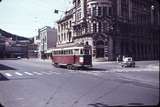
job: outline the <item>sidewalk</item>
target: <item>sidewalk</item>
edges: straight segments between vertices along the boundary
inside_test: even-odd
[[[27,58],[21,60],[25,60],[35,62],[43,62],[52,63],[51,59],[46,59],[34,58],[25,59]]]
[[[113,72],[125,72],[140,71],[138,72],[143,71],[159,71],[159,61],[138,61],[134,62],[136,63],[136,66],[134,67],[127,67],[125,68],[121,67],[121,65],[115,61],[111,61],[107,62],[93,62],[93,66],[104,69],[106,69]]]
[[[145,71],[159,71],[159,61],[136,61],[136,65],[134,69],[133,67],[122,68],[120,64],[115,61],[112,61],[98,62],[95,61],[91,63],[93,63],[93,68],[95,68],[106,69],[107,71],[114,72],[127,72],[138,71],[136,72]],[[51,59],[43,59],[35,58],[32,58],[28,59],[21,59],[24,60],[35,62],[50,63],[50,64],[52,63]]]

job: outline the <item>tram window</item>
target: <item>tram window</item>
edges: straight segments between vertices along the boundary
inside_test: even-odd
[[[83,49],[80,49],[80,54],[83,54]]]
[[[67,54],[69,54],[69,50],[67,50]]]
[[[73,50],[69,50],[71,55],[72,53],[73,55]]]
[[[65,54],[68,54],[68,50],[65,50]]]
[[[79,54],[79,49],[74,49],[74,54],[77,54],[75,55]]]

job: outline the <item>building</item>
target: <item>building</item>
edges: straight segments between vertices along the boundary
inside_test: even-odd
[[[159,51],[160,29],[160,4],[155,0],[112,0],[116,3],[113,4],[113,17],[116,17],[115,21],[116,23],[114,32],[113,37],[113,57],[118,55],[133,56],[135,60],[155,60],[160,58],[159,54],[160,50]]]
[[[12,34],[1,29],[0,30],[0,35],[1,33],[0,40],[0,58],[15,58],[19,56],[20,57],[24,58],[28,57],[28,44],[30,44],[30,39],[28,38],[23,37],[16,35]]]
[[[38,48],[37,50],[38,46],[39,45],[32,43],[30,44],[28,44],[28,58],[38,58]]]
[[[56,46],[57,36],[57,30],[54,28],[48,27],[50,26],[46,26],[38,30],[38,37],[37,35],[34,39],[34,43],[38,45],[37,49],[38,51],[38,57],[41,58],[46,58],[48,53],[47,54],[47,50],[51,49],[49,48],[54,48]]]
[[[74,45],[70,43],[73,43],[73,29],[72,25],[73,17],[73,9],[72,9],[68,11],[67,11],[64,18],[58,21],[57,20],[58,25],[57,40],[56,47],[62,47],[68,45]]]
[[[121,56],[132,56],[136,60],[146,60],[159,59],[159,44],[160,12],[159,5],[158,1],[154,0],[73,0],[73,7],[69,10],[65,12],[65,16],[57,22],[58,26],[58,34],[57,47],[60,47],[74,45],[79,43],[83,43],[88,42],[92,47],[93,59],[116,60],[116,57]]]
[[[3,34],[0,33],[0,58],[3,58],[5,55],[5,51],[4,53],[5,47],[5,37],[1,35]]]

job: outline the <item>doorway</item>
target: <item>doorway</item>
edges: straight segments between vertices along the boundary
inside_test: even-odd
[[[98,40],[96,43],[96,58],[103,58],[104,56],[104,41],[102,40]]]

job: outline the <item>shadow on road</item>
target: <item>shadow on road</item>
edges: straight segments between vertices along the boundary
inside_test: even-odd
[[[125,107],[130,106],[144,106],[144,104],[142,103],[128,103],[128,105],[120,105],[110,106],[106,104],[98,103],[94,103],[96,104],[89,104],[88,103],[89,107],[123,107],[127,106]]]
[[[105,104],[100,103],[97,103],[93,104],[87,104],[91,107],[111,107]]]
[[[82,68],[82,70],[95,71],[106,71],[106,69],[102,68]]]
[[[0,70],[17,70],[15,68],[4,65],[0,64]]]
[[[0,81],[5,81],[9,80],[9,79],[5,77],[5,76],[0,73]],[[0,105],[0,107],[1,107],[1,106]]]
[[[1,103],[0,106],[0,107],[4,107]]]
[[[0,107],[5,107],[1,104],[0,102]]]
[[[85,70],[90,71],[106,71],[108,69],[100,68],[93,68],[81,67],[77,67],[76,70],[87,71]],[[61,68],[66,69],[68,68],[65,66],[61,66],[63,65],[57,67]]]

